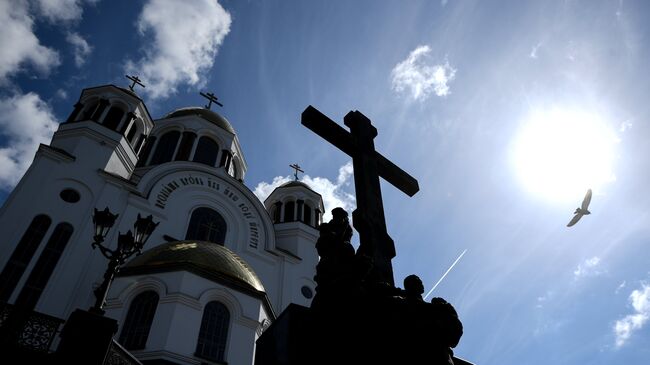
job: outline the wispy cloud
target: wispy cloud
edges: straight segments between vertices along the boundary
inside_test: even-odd
[[[0,133],[8,145],[0,148],[0,189],[7,190],[12,188],[19,180],[27,169],[40,143],[49,143],[52,135],[58,126],[58,124],[49,107],[37,94],[31,92],[23,95],[15,95],[8,98],[0,99]]]
[[[632,292],[629,297],[629,301],[633,309],[633,313],[628,315],[621,319],[617,320],[613,328],[616,338],[616,347],[619,348],[623,346],[631,337],[634,332],[639,330],[647,323],[650,318],[650,284],[642,283],[641,288],[633,291]]]
[[[26,1],[0,1],[0,42],[3,50],[0,54],[0,84],[6,83],[8,77],[18,72],[28,63],[40,72],[47,74],[52,69],[56,67],[60,64],[59,54],[55,50],[41,45],[39,40],[33,32],[33,28],[34,20],[28,12],[28,5]]]
[[[81,67],[85,63],[86,59],[91,52],[92,48],[85,39],[78,34],[79,33],[69,32],[66,37],[66,41],[72,45],[74,50],[74,57],[75,63],[77,67]]]
[[[201,80],[212,67],[219,47],[230,30],[231,15],[216,0],[197,0],[189,2],[178,0],[149,0],[144,6],[137,23],[139,31],[142,35],[150,35],[152,39],[145,44],[144,57],[136,61],[128,60],[126,66],[126,73],[137,73],[147,86],[144,92],[154,99],[165,98],[176,93],[178,87],[182,84],[199,87],[204,84],[206,80]]]
[[[391,74],[392,78],[392,89],[397,92],[406,94],[415,100],[422,101],[428,98],[431,93],[441,97],[449,95],[450,93],[449,83],[455,78],[456,71],[446,59],[444,63],[435,64],[432,59],[431,54],[431,48],[426,45],[418,47],[410,53],[408,57],[396,65],[393,69]]]
[[[336,182],[323,177],[312,177],[305,175],[301,180],[322,196],[325,207],[325,212],[323,216],[324,221],[331,219],[331,210],[336,207],[341,207],[350,213],[356,206],[356,198],[345,190],[345,186],[349,186],[353,170],[351,161],[339,168],[339,173]],[[257,197],[263,202],[275,188],[294,179],[290,176],[277,176],[269,183],[265,182],[261,182],[255,187],[254,192]]]
[[[61,22],[73,22],[81,19],[83,11],[82,7],[84,2],[93,4],[100,0],[36,0],[35,2],[38,13],[52,23]]]
[[[577,280],[581,278],[598,276],[606,272],[601,268],[601,259],[595,255],[594,257],[586,259],[581,263],[577,267],[574,271],[574,279]]]

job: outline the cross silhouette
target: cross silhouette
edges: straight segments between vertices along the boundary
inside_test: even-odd
[[[127,79],[128,79],[134,82],[129,86],[129,90],[134,91],[134,87],[136,84],[141,86],[145,89],[145,85],[141,83],[141,81],[138,76],[129,75],[125,75]]]
[[[296,181],[298,181],[299,180],[298,175],[298,171],[304,173],[304,172],[299,165],[294,163],[295,164],[289,165],[289,166],[295,170],[294,175]]]
[[[222,107],[223,107],[223,104],[217,101],[218,99],[212,92],[206,93],[200,92],[200,95],[204,97],[209,101],[208,105],[205,106],[205,108],[210,109],[213,102],[218,105]]]
[[[372,257],[373,261],[373,267],[370,274],[373,280],[387,283],[394,287],[394,281],[391,260],[396,255],[394,243],[387,231],[380,186],[380,177],[411,197],[419,190],[418,181],[387,159],[375,150],[374,139],[377,135],[377,129],[372,125],[370,120],[358,111],[351,111],[344,118],[344,123],[350,130],[349,132],[310,105],[302,114],[302,124],[333,145],[352,157],[353,163],[357,209],[352,213],[354,227],[360,234],[360,245],[357,252]]]

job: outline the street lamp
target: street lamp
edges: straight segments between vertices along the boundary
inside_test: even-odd
[[[118,272],[121,265],[131,256],[135,253],[140,254],[144,245],[152,233],[159,223],[154,223],[152,215],[142,218],[139,213],[135,223],[133,233],[130,229],[126,234],[119,233],[118,237],[117,248],[113,251],[102,244],[108,232],[113,225],[118,215],[111,213],[107,207],[102,211],[95,209],[93,217],[93,221],[95,228],[94,242],[92,244],[93,249],[99,248],[101,253],[110,260],[102,283],[94,292],[96,298],[96,302],[90,311],[103,315],[104,311],[102,308],[111,283]]]

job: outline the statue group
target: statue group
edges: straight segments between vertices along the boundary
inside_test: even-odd
[[[433,298],[429,303],[423,299],[424,287],[418,275],[410,275],[404,278],[403,289],[377,280],[371,275],[374,260],[361,249],[356,251],[351,243],[353,231],[349,223],[347,211],[336,207],[332,212],[332,219],[319,227],[320,235],[316,245],[320,260],[316,268],[316,293],[311,306],[318,330],[316,351],[324,363],[337,363],[348,362],[339,357],[344,355],[348,360],[372,363],[388,361],[403,364],[454,364],[452,349],[458,344],[463,332],[462,324],[453,306],[442,298]],[[361,358],[353,358],[357,353]]]

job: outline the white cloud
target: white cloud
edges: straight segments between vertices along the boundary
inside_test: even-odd
[[[619,348],[623,346],[630,338],[634,332],[642,328],[647,323],[650,318],[650,284],[642,283],[641,289],[634,290],[629,296],[629,300],[632,306],[634,313],[630,314],[619,320],[617,320],[613,328],[616,338],[616,347]]]
[[[83,11],[82,7],[82,3],[86,2],[89,3],[95,3],[99,0],[37,0],[36,3],[39,13],[49,21],[53,23],[61,21],[64,22],[72,22],[81,19]]]
[[[66,36],[66,41],[72,45],[74,49],[74,58],[76,66],[79,67],[85,63],[86,59],[91,52],[93,48],[88,44],[86,40],[77,33],[69,32]]]
[[[600,267],[601,260],[599,257],[595,256],[585,260],[581,263],[578,266],[574,271],[574,279],[579,279],[585,277],[591,277],[598,276],[604,273],[606,271],[601,270],[601,265]]]
[[[356,200],[354,195],[344,191],[344,187],[349,185],[353,172],[352,161],[339,168],[339,172],[336,183],[326,178],[320,177],[312,177],[305,175],[301,180],[322,196],[326,211],[323,217],[323,221],[328,221],[331,217],[331,210],[337,207],[341,207],[350,213],[356,208]],[[277,187],[294,179],[289,176],[279,176],[274,178],[271,183],[261,182],[255,187],[254,192],[257,197],[263,202],[271,193]]]
[[[49,107],[36,93],[31,93],[15,95],[8,98],[0,99],[0,132],[3,140],[7,140],[7,145],[0,148],[0,189],[8,190],[16,184],[28,168],[40,143],[49,143],[52,135],[58,126],[57,122]]]
[[[431,48],[426,45],[418,47],[410,53],[407,59],[397,64],[393,69],[391,73],[392,79],[392,89],[397,92],[409,94],[415,100],[424,101],[432,92],[439,96],[446,96],[450,94],[450,89],[448,84],[455,78],[456,69],[452,68],[447,60],[442,64],[434,64],[431,61]]]
[[[0,1],[0,50],[0,84],[5,83],[7,77],[18,72],[24,64],[29,63],[39,71],[46,74],[53,68],[60,64],[59,56],[56,51],[40,44],[33,31],[34,19],[28,14],[28,5],[26,1],[17,0],[19,1]]]
[[[55,93],[55,97],[59,99],[64,100],[68,98],[68,93],[63,89],[57,89],[57,91]]]
[[[144,49],[145,56],[136,62],[129,60],[126,65],[126,73],[139,75],[146,85],[145,91],[153,98],[165,98],[175,93],[179,85],[184,84],[199,87],[206,82],[200,79],[212,68],[217,51],[230,29],[231,16],[216,0],[196,0],[189,2],[178,0],[149,0],[143,8],[138,20],[138,29],[142,35],[151,34],[152,38]]]

